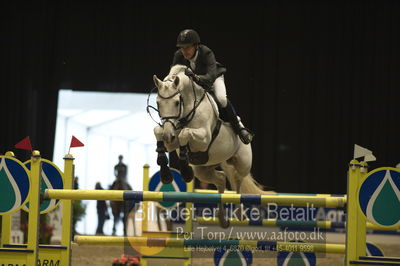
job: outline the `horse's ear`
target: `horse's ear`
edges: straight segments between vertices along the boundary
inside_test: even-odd
[[[180,79],[179,80],[179,76],[176,76],[174,80],[174,84],[176,88],[177,87],[179,83]]]
[[[156,87],[159,88],[159,87],[162,82],[162,81],[158,79],[156,75],[153,75],[153,80]]]

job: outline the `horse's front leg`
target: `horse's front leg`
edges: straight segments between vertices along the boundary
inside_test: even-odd
[[[183,180],[186,182],[189,182],[193,180],[194,176],[192,167],[189,164],[188,151],[187,147],[190,142],[192,147],[193,146],[197,148],[199,147],[203,148],[204,145],[198,145],[197,142],[203,142],[206,137],[206,131],[202,129],[197,129],[185,128],[181,130],[181,131],[178,137],[180,147],[179,152],[179,165]]]
[[[206,151],[211,140],[211,132],[208,132],[206,129],[202,128],[183,128],[179,134],[178,136],[179,146],[186,146],[189,144],[193,151]]]
[[[179,167],[182,175],[182,179],[187,183],[191,182],[193,180],[194,176],[193,170],[189,163],[187,151],[187,146],[181,146],[179,150]]]
[[[172,182],[173,178],[172,174],[168,166],[168,159],[166,153],[166,149],[164,145],[163,138],[163,128],[159,126],[158,126],[154,128],[154,133],[156,137],[157,141],[157,145],[156,152],[158,153],[157,158],[157,163],[160,167],[160,178],[163,184],[168,184]]]

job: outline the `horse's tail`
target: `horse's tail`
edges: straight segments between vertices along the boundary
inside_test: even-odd
[[[243,179],[240,186],[240,193],[243,194],[273,194],[276,192],[272,191],[265,191],[263,185],[259,184],[252,176],[250,172]],[[228,167],[224,169],[231,186],[236,191],[236,187],[235,176],[237,176],[236,170],[232,167]]]
[[[264,186],[260,184],[254,179],[250,173],[243,179],[243,180],[240,187],[240,193],[243,194],[271,194],[276,193],[273,191],[266,191],[264,190]]]

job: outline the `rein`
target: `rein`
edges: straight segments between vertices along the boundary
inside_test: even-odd
[[[153,87],[150,91],[147,98],[147,103],[146,110],[148,114],[153,121],[160,126],[162,126],[162,124],[161,124],[153,118],[152,113],[151,115],[150,109],[151,109],[155,110],[159,115],[159,110],[153,106],[149,104],[150,97],[153,92],[153,91],[157,90],[157,87]]]
[[[194,82],[192,78],[190,78],[192,86],[192,88],[194,96],[194,105],[192,109],[186,116],[179,119],[179,124],[181,127],[182,128],[184,127],[191,122],[192,119],[194,118],[196,110],[204,99],[206,95],[206,91],[204,90],[203,89],[203,93],[199,101],[197,103],[197,96],[195,91]],[[182,101],[183,103],[183,98]]]
[[[194,97],[194,103],[193,107],[188,114],[181,118],[183,106],[185,105],[182,96],[182,91],[178,90],[174,93],[172,95],[166,96],[161,95],[158,91],[157,95],[162,99],[166,99],[167,100],[172,98],[179,94],[180,94],[179,109],[179,113],[175,116],[168,116],[164,117],[160,116],[159,110],[153,106],[149,104],[150,95],[157,88],[155,87],[150,91],[147,100],[147,106],[146,108],[147,112],[154,122],[155,121],[161,128],[167,122],[171,123],[176,130],[182,129],[190,123],[194,117],[197,109],[206,96],[206,92],[205,89],[199,101],[197,101],[197,95],[195,91],[194,80],[190,78],[192,86]],[[150,112],[150,108],[156,111],[163,122],[161,123],[157,122],[153,117]],[[172,119],[178,119],[178,124],[173,123]]]

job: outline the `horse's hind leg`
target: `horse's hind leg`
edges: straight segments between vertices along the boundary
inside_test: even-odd
[[[122,202],[122,210],[123,218],[122,216],[123,228],[123,232],[124,236],[127,236],[127,230],[129,210],[129,206],[130,202],[129,201],[126,201]]]
[[[244,180],[250,173],[252,161],[251,146],[242,144],[236,154],[225,163],[222,164],[222,167],[227,174],[229,180],[233,189],[239,194],[243,193],[242,184]],[[243,204],[239,204],[236,214],[239,220],[243,220],[243,219],[247,218],[244,209]],[[249,193],[246,190],[245,193]]]
[[[173,231],[173,226],[172,222],[169,218],[165,212],[167,210],[157,207],[156,208],[157,216],[157,220],[158,230],[163,232],[162,223],[164,220],[166,225],[166,230],[169,231]]]
[[[119,208],[117,204],[115,203],[117,202],[112,202],[111,207],[112,205],[113,222],[112,235],[116,235],[116,226],[118,223],[120,214],[119,212]]]
[[[224,173],[225,172],[215,170],[215,166],[195,166],[194,169],[195,176],[201,181],[205,183],[210,183],[214,184],[217,188],[219,193],[224,193],[226,186],[226,177]],[[230,224],[229,220],[225,218],[224,212],[224,208],[223,203],[219,203],[218,206],[218,215],[220,226],[223,228],[228,228]]]
[[[241,203],[236,207],[238,208],[236,213],[238,220],[243,221],[246,217],[246,215],[243,204]],[[236,193],[239,194],[241,194],[240,190],[243,179],[243,177],[239,176],[238,177],[236,172],[235,178],[235,185],[234,185]]]

